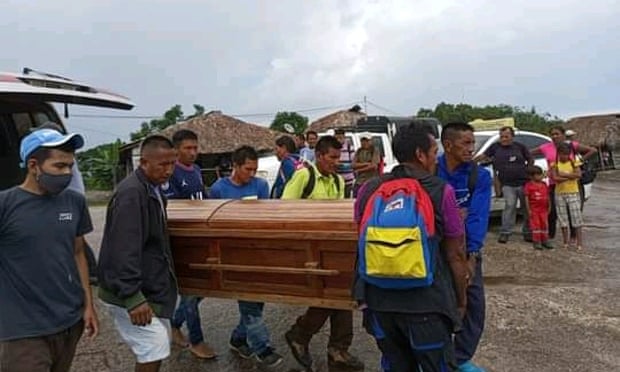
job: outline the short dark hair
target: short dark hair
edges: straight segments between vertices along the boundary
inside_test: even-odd
[[[442,127],[441,138],[441,142],[443,143],[448,140],[452,141],[457,139],[461,133],[469,131],[474,132],[475,130],[473,126],[465,122],[451,122]]]
[[[175,147],[179,147],[183,141],[188,140],[198,141],[198,137],[196,133],[190,130],[186,129],[182,129],[177,131],[173,134],[172,141]]]
[[[416,153],[418,149],[426,153],[430,150],[434,137],[432,129],[430,127],[419,122],[412,122],[407,125],[399,128],[392,141],[392,148],[394,155],[400,163],[404,163],[411,162],[416,160]]]
[[[290,136],[286,135],[283,135],[278,138],[277,138],[275,142],[276,146],[281,147],[285,147],[288,152],[293,154],[296,150],[296,146],[294,141]]]
[[[305,137],[306,138],[304,134],[303,133],[300,133],[296,134],[296,137],[301,140],[304,141],[305,141]]]
[[[514,128],[510,126],[505,126],[501,128],[500,127],[499,132],[500,134],[505,131],[509,131],[514,138],[515,133]]]
[[[306,138],[307,138],[311,135],[313,135],[318,138],[318,133],[316,131],[310,130],[306,132]]]
[[[343,129],[335,129],[334,134],[336,135],[345,134],[345,130]]]
[[[571,146],[570,144],[565,142],[562,142],[557,145],[557,153],[560,154],[570,154],[571,152]]]
[[[554,125],[549,129],[549,133],[550,133],[555,130],[559,131],[563,134],[565,134],[566,131],[564,127],[560,125]]]
[[[540,166],[534,165],[532,165],[527,167],[526,171],[529,176],[538,175],[540,174],[541,175],[543,174],[543,170]]]
[[[318,154],[324,154],[328,153],[330,149],[341,150],[343,146],[338,139],[333,136],[328,135],[320,138],[315,147],[315,152]]]
[[[39,147],[29,155],[27,160],[30,159],[35,159],[39,165],[43,163],[51,156],[51,150],[59,150],[63,152],[75,154],[75,147],[70,143],[66,143],[57,147]]]
[[[143,155],[144,152],[148,150],[152,150],[161,148],[166,149],[170,149],[174,148],[172,141],[166,137],[161,135],[150,135],[143,140],[141,144],[140,151],[140,155]]]
[[[247,145],[245,145],[236,149],[232,154],[231,159],[234,165],[240,166],[245,164],[246,160],[258,160],[258,154],[256,150],[252,147]]]

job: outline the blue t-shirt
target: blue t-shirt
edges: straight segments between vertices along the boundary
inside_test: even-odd
[[[269,199],[269,187],[267,181],[261,178],[253,177],[247,184],[241,185],[235,185],[229,177],[218,179],[212,186],[209,193],[209,198],[214,199]]]
[[[84,292],[75,260],[75,239],[92,231],[92,224],[84,196],[70,190],[66,190],[56,196],[36,195],[18,187],[14,188],[0,192],[0,341],[46,336],[60,332],[76,324],[83,317]]]
[[[174,169],[173,174],[167,183],[161,186],[161,189],[166,197],[170,199],[192,199],[201,200],[205,198],[204,187],[200,168],[195,163],[190,167],[184,165],[177,162]]]
[[[281,198],[284,188],[286,184],[290,179],[292,177],[298,166],[300,161],[298,155],[294,154],[290,154],[281,161],[280,167],[275,181],[272,189],[271,196],[273,198]]]
[[[467,211],[464,223],[466,232],[466,244],[468,253],[480,251],[483,247],[485,238],[488,230],[488,226],[491,202],[492,184],[492,179],[489,171],[473,163],[463,163],[456,167],[453,172],[449,172],[446,161],[445,154],[438,156],[437,169],[437,176],[443,179],[454,188],[458,207]],[[472,166],[478,167],[478,179],[471,195],[468,186]]]
[[[303,161],[304,160],[311,162],[314,162],[315,160],[315,150],[308,147],[305,147],[300,150],[300,157]]]

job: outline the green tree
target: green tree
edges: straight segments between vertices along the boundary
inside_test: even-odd
[[[308,125],[308,118],[299,114],[295,112],[278,112],[270,125],[270,129],[281,132],[290,133],[288,129],[292,129],[292,133],[296,134],[302,133],[307,129]]]
[[[118,138],[115,142],[98,146],[77,154],[78,163],[83,175],[85,185],[87,189],[104,190],[111,190],[117,182],[117,178],[119,173],[119,150],[123,143]]]
[[[174,124],[183,119],[183,112],[179,104],[173,106],[168,110],[164,114],[161,118],[153,119],[149,122],[143,122],[139,131],[131,133],[130,137],[132,141],[138,140],[147,136],[151,134],[156,133]]]
[[[205,107],[201,105],[197,104],[194,104],[193,107],[195,112],[191,115],[186,118],[188,120],[192,118],[204,115],[205,111]]]
[[[551,126],[562,123],[561,119],[548,113],[539,114],[534,107],[528,109],[502,104],[498,105],[476,106],[472,106],[468,104],[450,104],[442,102],[433,109],[424,108],[418,109],[417,116],[424,117],[434,117],[438,119],[443,123],[447,123],[453,121],[462,121],[469,122],[478,119],[482,119],[487,120],[508,117],[514,117],[516,128],[546,134]]]
[[[193,104],[194,113],[188,117],[184,117],[181,105],[178,104],[173,106],[165,112],[161,118],[153,119],[148,122],[142,122],[140,130],[131,133],[130,137],[132,141],[138,140],[150,135],[158,132],[181,121],[190,119],[199,116],[204,115],[205,111],[205,107],[198,104]]]

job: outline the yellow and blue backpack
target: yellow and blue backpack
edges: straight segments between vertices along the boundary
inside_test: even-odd
[[[363,280],[372,285],[387,289],[407,289],[432,286],[434,276],[435,260],[438,248],[438,241],[435,230],[435,214],[431,198],[415,178],[405,177],[399,178],[385,179],[368,198],[361,216],[359,228],[357,272]]]

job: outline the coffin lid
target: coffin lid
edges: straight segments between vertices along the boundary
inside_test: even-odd
[[[247,238],[253,236],[260,237],[271,236],[279,238],[308,238],[357,240],[357,228],[353,218],[353,200],[171,200],[168,205],[168,225],[172,236],[214,236]]]

